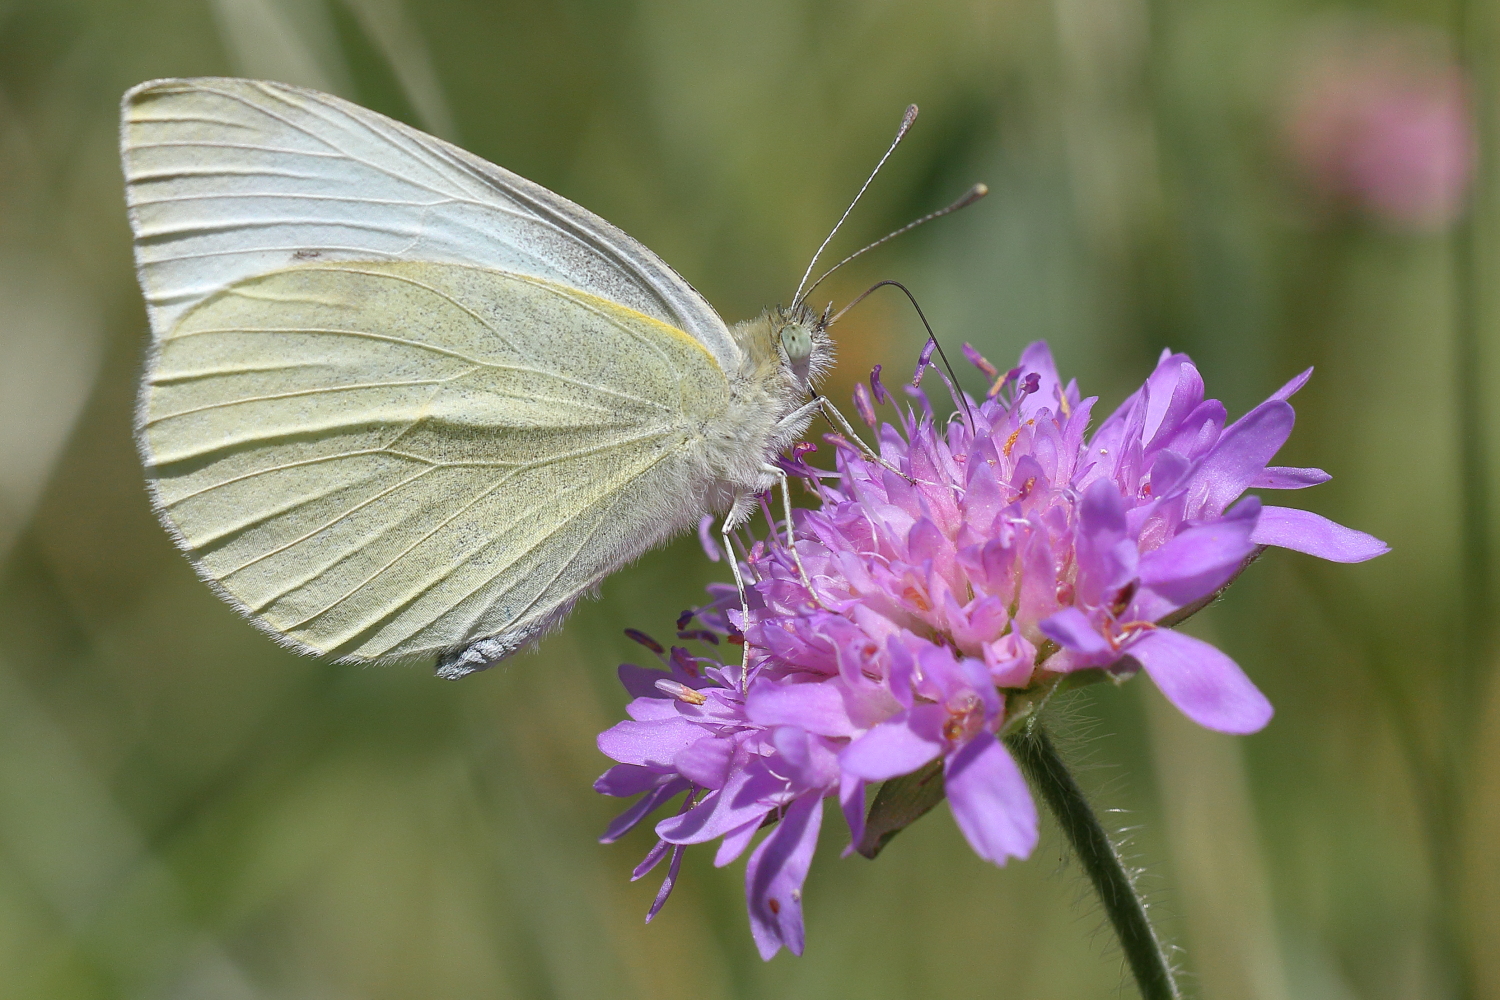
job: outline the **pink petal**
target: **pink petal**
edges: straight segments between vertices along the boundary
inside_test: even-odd
[[[784,944],[796,956],[803,952],[804,938],[801,891],[815,849],[822,816],[822,799],[816,795],[806,795],[793,802],[777,825],[751,856],[746,869],[746,891],[752,934],[762,958],[769,961]]]
[[[1329,481],[1332,477],[1325,471],[1315,468],[1277,467],[1269,467],[1251,484],[1251,488],[1290,489],[1302,489]]]
[[[1226,430],[1190,477],[1190,496],[1200,504],[1195,511],[1190,500],[1189,517],[1214,517],[1221,513],[1262,474],[1267,464],[1289,437],[1295,420],[1292,407],[1284,401],[1273,399],[1261,404]]]
[[[851,774],[843,773],[840,780],[839,797],[842,810],[851,835],[850,842],[841,855],[847,857],[853,853],[863,838],[865,825],[865,792],[866,782]]]
[[[734,740],[711,735],[706,735],[677,753],[673,759],[673,768],[680,774],[695,784],[710,789],[721,788],[727,780],[735,748]]]
[[[758,757],[742,769],[733,771],[724,787],[718,791],[710,792],[687,812],[661,821],[654,827],[658,836],[671,842],[684,844],[703,843],[725,835],[753,820],[758,820],[773,808],[773,797],[785,790],[785,780],[770,773]]]
[[[1340,563],[1353,563],[1366,561],[1389,551],[1389,546],[1373,536],[1338,524],[1317,514],[1300,509],[1265,506],[1251,539],[1255,544],[1279,546]]]
[[[1256,548],[1256,543],[1251,540],[1261,506],[1257,498],[1249,497],[1222,520],[1184,530],[1164,545],[1141,558],[1140,579],[1142,584],[1181,607],[1210,594],[1229,580]]]
[[[1273,394],[1270,398],[1274,400],[1287,400],[1304,386],[1309,379],[1314,369],[1310,367],[1296,376],[1295,376]]]
[[[725,834],[716,853],[713,863],[715,867],[724,867],[739,857],[752,841],[761,824],[761,819],[757,818],[745,824],[738,829]]]
[[[656,808],[676,795],[689,789],[692,785],[684,779],[674,777],[668,782],[649,792],[613,820],[599,839],[600,843],[606,844],[613,843],[632,829]]]
[[[1079,506],[1076,545],[1078,599],[1084,604],[1093,605],[1104,603],[1106,593],[1116,589],[1135,575],[1138,549],[1135,541],[1126,538],[1126,506],[1114,481],[1103,478],[1096,480],[1085,490]]]
[[[661,886],[657,895],[648,911],[645,922],[649,924],[660,911],[672,892],[680,872],[681,861],[683,850],[681,844],[673,847],[672,857],[668,873]]]
[[[661,706],[647,706],[646,711],[654,711],[662,707],[672,708],[671,699],[664,697],[662,692],[655,688],[655,680],[672,677],[669,672],[658,669],[652,669],[629,663],[621,663],[617,669],[617,675],[623,687],[634,699],[647,699],[661,703]],[[633,714],[636,719],[643,716]]]
[[[1203,400],[1204,385],[1200,374],[1186,354],[1170,354],[1165,352],[1146,382],[1147,409],[1142,429],[1142,440],[1150,446],[1159,446],[1171,437],[1181,423]]]
[[[1100,657],[1111,653],[1111,646],[1098,632],[1082,611],[1074,607],[1067,607],[1039,623],[1038,627],[1044,635],[1066,648],[1090,657]]]
[[[1045,341],[1036,341],[1026,346],[1020,357],[1020,377],[1023,382],[1028,374],[1035,373],[1039,375],[1038,391],[1022,399],[1019,410],[1023,418],[1032,418],[1043,406],[1056,414],[1059,409],[1058,396],[1061,384],[1050,349]]]
[[[672,761],[676,754],[704,736],[703,728],[679,717],[645,722],[625,721],[600,734],[597,740],[598,750],[620,763],[643,765],[670,771]]]
[[[1035,847],[1038,837],[1038,818],[1036,809],[1020,770],[1002,744],[990,733],[981,733],[965,745],[945,763],[945,788],[955,820],[971,846],[979,856],[997,865],[1004,865],[1009,857],[1026,858]]]
[[[826,682],[787,684],[764,681],[753,685],[747,697],[745,711],[749,720],[761,726],[795,725],[813,734],[830,737],[855,736],[859,731],[850,721],[838,685]]]
[[[913,731],[909,717],[926,710],[942,713],[940,706],[922,705],[887,722],[881,723],[849,745],[839,757],[839,764],[845,772],[869,781],[882,781],[912,772],[934,759],[942,752],[943,744],[935,739],[926,738]]]
[[[712,536],[711,531],[715,518],[712,514],[705,514],[700,519],[698,527],[698,536],[702,549],[709,560],[718,563],[721,558],[721,549],[718,540]]]
[[[1130,645],[1127,653],[1139,662],[1167,699],[1193,721],[1208,728],[1227,733],[1246,734],[1260,731],[1274,714],[1272,706],[1232,659],[1208,643],[1169,629],[1156,629]]]
[[[615,797],[629,797],[659,786],[670,780],[671,776],[661,771],[632,764],[617,764],[608,770],[596,780],[593,787],[596,792]]]

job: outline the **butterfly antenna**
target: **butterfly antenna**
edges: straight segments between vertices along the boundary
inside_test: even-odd
[[[958,387],[958,378],[941,344],[912,292],[901,282],[888,279],[876,283],[858,296],[831,318],[827,325],[835,323],[847,312],[881,287],[890,286],[897,288],[906,296],[914,308],[952,381],[954,389],[972,427],[973,417],[966,395]]]
[[[794,305],[801,302],[803,298],[803,289],[818,260],[887,160],[902,140],[917,116],[919,108],[914,104],[908,106],[904,114],[896,136],[850,204],[813,256],[801,280],[793,297]]]
[[[867,252],[926,223],[965,208],[986,196],[990,192],[986,184],[976,183],[961,197],[946,207],[923,216],[871,243],[845,258],[822,274],[804,293],[803,298],[810,297],[813,291],[827,278],[841,267]]]

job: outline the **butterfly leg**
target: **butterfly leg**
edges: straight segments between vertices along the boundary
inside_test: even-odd
[[[793,411],[781,420],[780,424],[792,424],[811,412],[820,411],[850,440],[867,459],[882,467],[899,475],[911,482],[912,478],[885,459],[862,439],[849,422],[827,397],[815,393],[812,400]]]
[[[826,417],[838,426],[842,431],[870,461],[911,481],[911,477],[881,456],[864,441],[841,412],[827,397],[819,395],[814,400]]]
[[[802,418],[822,409],[824,397],[815,394],[812,400],[798,407],[778,422],[778,426],[797,424]]]
[[[767,464],[762,467],[762,471],[777,478],[781,494],[786,538],[785,545],[791,555],[801,582],[815,605],[820,604],[795,546],[791,500],[787,473],[778,466]]]
[[[737,523],[735,511],[731,511],[725,518],[721,525],[721,542],[725,556],[733,575],[739,595],[742,614],[741,625],[742,639],[744,629],[748,627],[749,621],[748,604],[745,585],[736,554],[732,542],[731,533]],[[742,678],[748,662],[749,643],[746,639],[741,645],[742,653]]]

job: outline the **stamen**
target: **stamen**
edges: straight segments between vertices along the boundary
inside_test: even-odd
[[[705,696],[696,690],[678,681],[666,678],[655,680],[655,687],[660,691],[682,702],[696,706],[705,704],[707,700]]]
[[[696,677],[702,676],[698,665],[697,658],[693,657],[687,650],[681,647],[675,646],[672,649],[671,659],[673,664],[687,674]]]
[[[862,382],[855,385],[853,396],[856,409],[860,417],[869,427],[874,428],[878,421],[870,394]]]
[[[926,369],[929,367],[931,357],[937,345],[936,338],[930,336],[919,357],[915,372],[911,383],[913,387],[919,388]]]
[[[943,736],[950,741],[955,742],[969,739],[976,735],[983,724],[983,703],[976,694],[970,692],[961,696],[957,701],[946,706],[949,717],[942,725]]]
[[[968,360],[985,375],[986,379],[995,380],[998,376],[998,369],[991,363],[976,349],[970,344],[966,342],[962,346],[962,350]]]
[[[632,628],[628,628],[623,631],[627,637],[659,655],[665,655],[665,648],[653,638],[645,633]]]
[[[902,593],[902,597],[913,605],[921,612],[928,612],[932,610],[932,607],[922,593],[914,586],[907,586]]]
[[[1018,439],[1022,428],[1018,428],[1010,434],[1002,450],[1004,457],[1009,458],[1013,447]]]

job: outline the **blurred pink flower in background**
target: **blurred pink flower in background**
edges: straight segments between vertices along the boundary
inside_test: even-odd
[[[1305,48],[1301,62],[1292,75],[1286,134],[1293,159],[1318,193],[1329,202],[1361,208],[1398,229],[1435,230],[1450,224],[1461,214],[1475,159],[1475,145],[1468,112],[1465,82],[1442,37],[1415,27],[1346,26],[1317,32]]]

